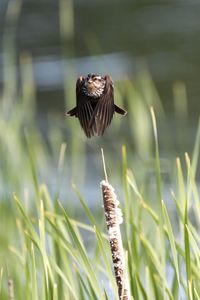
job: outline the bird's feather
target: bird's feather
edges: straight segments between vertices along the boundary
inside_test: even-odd
[[[111,122],[115,110],[114,109],[114,98],[113,83],[109,75],[105,75],[105,82],[106,80],[104,91],[102,95],[99,99],[96,105],[92,114],[91,119],[89,123],[89,131],[93,130],[94,132],[95,130],[96,135],[103,135],[103,134],[105,130]]]
[[[83,78],[81,77],[79,77],[76,84],[76,92],[77,110],[77,116],[79,119],[81,125],[87,137],[91,137],[92,134],[93,136],[93,131],[89,130],[89,123],[91,119],[93,112],[93,106],[92,108],[90,97],[89,97],[83,93],[83,89],[82,89],[84,82]]]

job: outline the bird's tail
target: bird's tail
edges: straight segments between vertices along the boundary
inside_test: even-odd
[[[115,111],[115,112],[124,116],[127,114],[127,111],[126,111],[118,106],[116,105],[114,105]]]
[[[77,107],[75,107],[64,114],[67,116],[73,116],[77,117]]]

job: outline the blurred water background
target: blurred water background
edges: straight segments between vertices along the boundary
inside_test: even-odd
[[[153,147],[151,121],[149,109],[152,104],[155,108],[158,125],[163,177],[168,185],[173,185],[171,179],[175,157],[179,154],[183,159],[185,151],[192,153],[199,116],[200,74],[200,2],[191,0],[123,1],[60,0],[56,1],[18,0],[12,1],[0,0],[0,71],[1,113],[1,194],[5,197],[12,192],[24,193],[25,186],[30,189],[30,176],[35,172],[39,181],[47,183],[54,194],[66,200],[66,193],[71,193],[71,180],[78,185],[88,201],[94,201],[96,188],[103,175],[100,152],[100,147],[104,148],[110,179],[120,184],[121,160],[121,145],[126,144],[128,151],[129,164],[146,187],[154,189],[153,169]],[[116,91],[116,102],[128,110],[127,118],[116,117],[103,138],[86,139],[77,121],[64,116],[65,110],[73,107],[75,103],[75,78],[90,72],[105,74],[109,73],[115,81]],[[32,156],[34,164],[29,163]],[[32,169],[29,175],[27,168]],[[23,190],[19,187],[24,183]],[[63,154],[66,150],[65,160]]]

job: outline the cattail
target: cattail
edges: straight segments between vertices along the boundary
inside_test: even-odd
[[[125,259],[122,241],[120,229],[119,225],[123,222],[121,209],[118,206],[119,202],[113,188],[107,181],[103,180],[101,183],[103,198],[105,214],[106,221],[109,239],[112,256],[112,260],[113,262],[116,281],[118,289],[119,300],[129,300],[130,298],[129,287],[127,278],[126,273],[125,263]]]

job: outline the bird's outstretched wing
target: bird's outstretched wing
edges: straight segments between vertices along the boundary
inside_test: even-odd
[[[66,116],[73,116],[77,117],[77,107],[74,107],[74,108],[70,110],[65,113]]]
[[[111,77],[107,74],[104,78],[106,82],[105,85],[104,91],[102,95],[99,99],[93,112],[89,123],[89,131],[93,132],[97,135],[103,135],[104,132],[111,122],[113,115],[115,111],[114,102],[114,94],[113,83]]]
[[[127,111],[121,108],[115,104],[114,106],[115,110],[115,112],[121,115],[125,116],[127,113]]]

